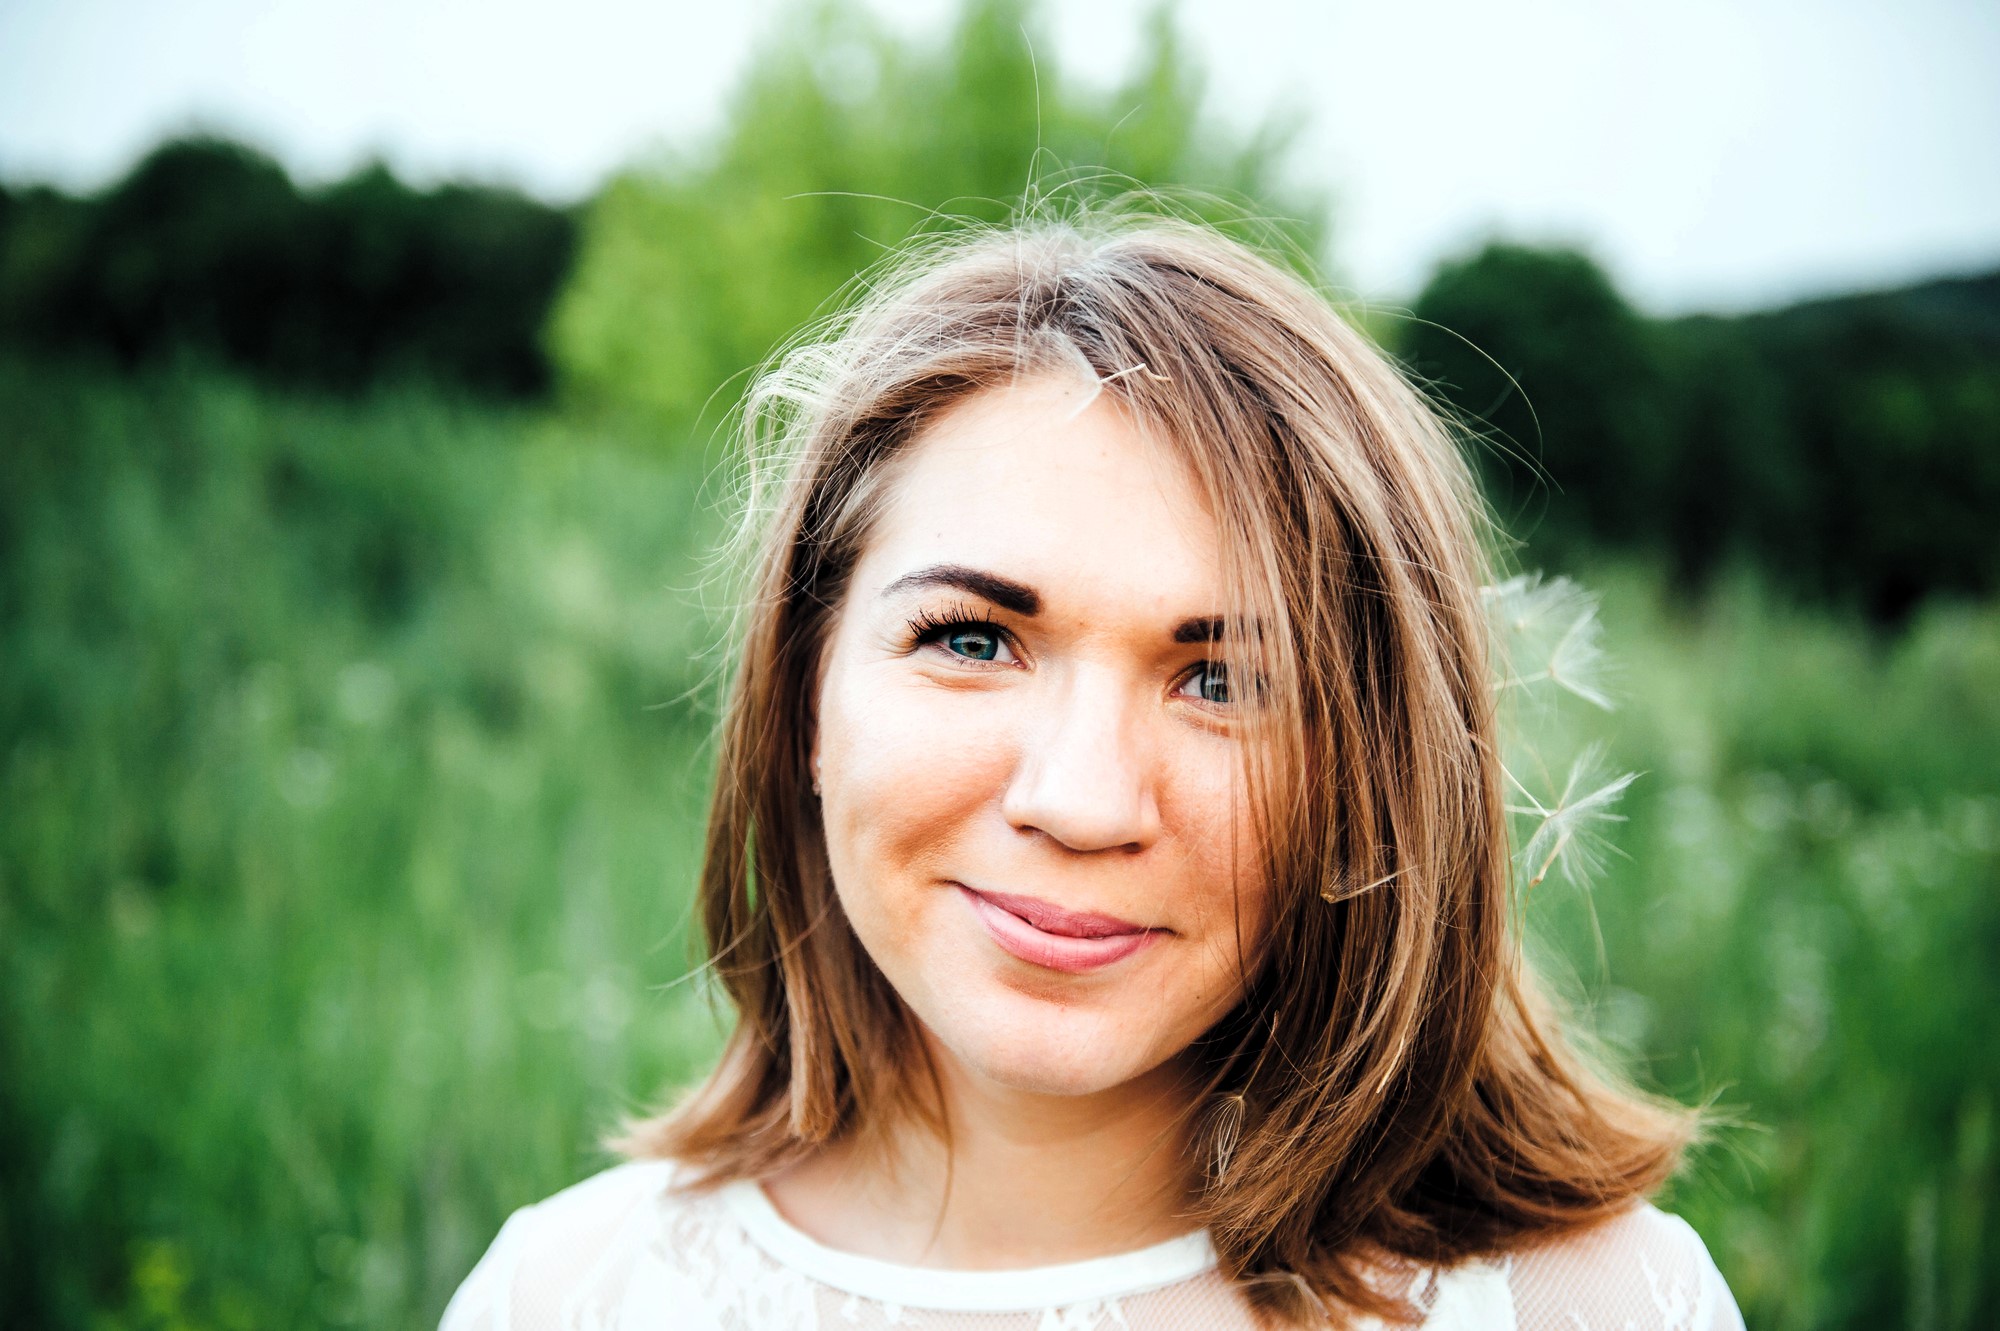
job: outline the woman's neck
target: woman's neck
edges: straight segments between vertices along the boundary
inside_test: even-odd
[[[914,1123],[836,1143],[765,1186],[776,1208],[791,1224],[829,1247],[905,1265],[966,1269],[1009,1269],[1077,1261],[1144,1247],[1186,1233],[1190,1175],[1186,1161],[1186,1081],[1171,1064],[1117,1088],[1084,1096],[1048,1095],[1001,1086],[971,1074],[945,1051],[934,1047],[950,1141]]]

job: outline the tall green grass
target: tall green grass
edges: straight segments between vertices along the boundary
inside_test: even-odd
[[[699,847],[716,617],[699,588],[715,520],[700,476],[633,431],[389,389],[357,404],[275,395],[197,369],[125,383],[83,368],[0,363],[0,797],[0,1319],[11,1325],[147,1328],[428,1325],[506,1212],[598,1167],[600,1131],[700,1065],[717,1044],[717,1022],[687,971],[689,887]],[[2000,609],[1938,608],[1896,640],[1770,603],[1748,578],[1696,608],[1671,603],[1643,570],[1599,572],[1624,706],[1610,718],[1571,708],[1533,719],[1550,765],[1598,735],[1638,780],[1608,873],[1587,893],[1551,879],[1527,903],[1545,958],[1653,1085],[1718,1100],[1751,1126],[1725,1131],[1672,1198],[1704,1232],[1758,1327],[1987,1326],[2000,1310],[1995,1124],[2000,938]]]
[[[275,397],[211,376],[163,377],[134,385],[17,364],[0,375],[0,419],[9,420],[0,843],[7,1242],[9,1325],[203,1326],[418,1325],[434,1316],[505,1210],[594,1165],[593,1138],[618,1111],[697,1065],[715,1037],[691,988],[660,989],[685,971],[688,876],[698,849],[707,720],[697,702],[709,637],[698,598],[696,483],[585,429],[393,391],[356,407]]]
[[[1881,641],[1859,626],[1776,605],[1745,577],[1695,607],[1675,605],[1634,569],[1598,571],[1621,705],[1609,718],[1578,708],[1539,723],[1544,749],[1562,755],[1593,734],[1608,739],[1614,765],[1637,772],[1604,876],[1586,893],[1549,881],[1528,893],[1545,965],[1586,997],[1598,1031],[1633,1058],[1646,1080],[1690,1100],[1712,1098],[1726,1123],[1670,1199],[1708,1239],[1754,1327],[1986,1327],[2000,1322],[2000,1156],[1994,1137],[2000,1073],[2000,607],[1935,606],[1898,639]]]

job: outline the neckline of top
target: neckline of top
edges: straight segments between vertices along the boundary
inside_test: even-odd
[[[1139,1250],[1063,1264],[1018,1269],[978,1270],[913,1267],[849,1253],[825,1246],[785,1220],[756,1181],[740,1180],[721,1187],[718,1197],[751,1240],[771,1258],[821,1284],[890,1305],[952,1312],[1019,1312],[1097,1302],[1132,1295],[1174,1284],[1214,1268],[1217,1258],[1207,1231],[1197,1231]]]

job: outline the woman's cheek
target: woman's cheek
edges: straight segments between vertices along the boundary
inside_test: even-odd
[[[982,815],[996,818],[1000,797],[1012,768],[1014,747],[1006,720],[1010,699],[940,686],[904,671],[900,678],[884,671],[833,681],[823,697],[820,752],[829,854],[843,898],[909,895],[935,887],[940,879],[977,873],[966,861],[978,836]],[[867,909],[865,901],[853,900],[850,914]]]
[[[1162,819],[1174,826],[1176,839],[1187,856],[1186,879],[1193,887],[1187,907],[1199,917],[1198,932],[1210,942],[1211,964],[1227,970],[1233,979],[1239,972],[1238,942],[1254,953],[1268,919],[1269,889],[1262,876],[1262,842],[1249,804],[1247,776],[1239,749],[1197,735],[1187,750],[1176,756],[1167,779]]]

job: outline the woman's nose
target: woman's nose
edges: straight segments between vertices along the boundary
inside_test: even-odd
[[[1022,739],[1019,759],[1003,800],[1003,814],[1015,828],[1040,831],[1074,851],[1141,850],[1154,843],[1161,830],[1147,729],[1127,693],[1114,682],[1076,676],[1054,691]]]

